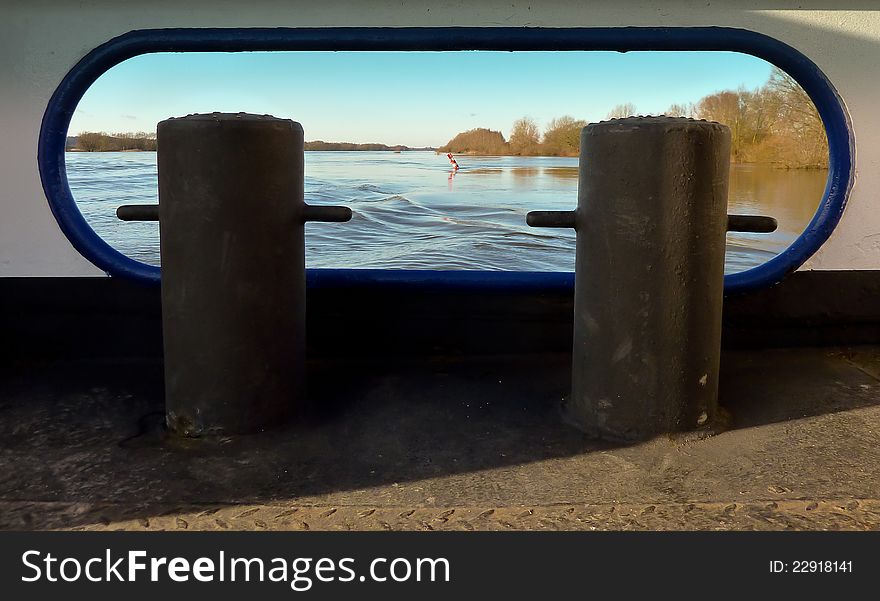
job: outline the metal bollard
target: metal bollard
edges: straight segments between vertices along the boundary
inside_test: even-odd
[[[309,221],[347,221],[352,216],[349,208],[307,206],[304,202],[304,142],[301,124],[268,116],[213,113],[168,119],[158,124],[159,209],[140,206],[118,207],[119,219],[160,219],[162,268],[162,305],[165,365],[166,420],[171,431],[186,436],[255,432],[282,423],[302,401],[305,370],[305,295],[304,222]]]
[[[540,227],[576,227],[577,235],[572,390],[565,414],[575,425],[594,437],[621,440],[640,440],[659,434],[691,430],[710,425],[716,417],[721,334],[725,233],[728,227],[742,231],[773,231],[777,225],[771,217],[732,215],[728,224],[727,208],[730,132],[725,125],[682,118],[637,117],[592,124],[582,129],[577,211],[530,212],[527,223]]]

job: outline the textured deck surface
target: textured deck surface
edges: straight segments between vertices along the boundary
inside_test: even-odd
[[[312,366],[311,416],[294,425],[260,435],[203,442],[168,440],[162,428],[161,365],[151,363],[7,366],[0,374],[0,528],[13,529],[640,529],[880,529],[880,348],[861,347],[724,352],[720,398],[731,419],[728,430],[707,439],[664,437],[630,447],[592,442],[561,421],[558,403],[568,387],[568,356],[544,356],[434,362]]]

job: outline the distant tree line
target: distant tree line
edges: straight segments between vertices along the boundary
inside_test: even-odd
[[[389,145],[378,143],[361,143],[339,142],[327,142],[320,140],[305,142],[305,150],[312,151],[391,151],[434,150],[434,148],[428,147],[414,148],[403,145]]]
[[[156,151],[156,133],[140,132],[126,132],[109,134],[105,132],[82,132],[77,136],[71,139],[69,149],[90,152],[115,151]]]
[[[703,98],[692,108],[695,117],[721,122],[731,127],[732,160],[736,162],[748,162],[769,163],[788,168],[827,168],[829,156],[825,129],[817,110],[807,94],[791,76],[775,67],[767,83],[754,90],[739,89],[719,92]]]
[[[458,134],[445,145],[438,148],[438,152],[450,152],[466,154],[482,154],[491,155],[510,154],[509,145],[500,131],[496,131],[483,128],[476,128]]]
[[[130,133],[83,132],[76,136],[67,137],[67,150],[91,152],[116,151],[156,151],[157,147],[156,134],[144,132]],[[377,143],[368,143],[362,144],[346,142],[327,142],[319,140],[304,143],[305,150],[320,151],[398,151],[421,150],[435,150],[431,147],[413,148],[403,145],[389,145]]]
[[[784,71],[775,68],[767,82],[756,90],[724,90],[707,96],[692,104],[673,104],[664,113],[669,116],[684,116],[719,122],[730,126],[732,139],[731,158],[733,162],[768,163],[785,168],[828,168],[827,140],[824,127],[815,107],[804,90]],[[437,151],[466,154],[511,155],[578,156],[580,132],[587,122],[564,115],[550,121],[542,133],[534,120],[528,117],[519,118],[512,126],[509,141],[500,132],[482,128],[473,129],[459,134]],[[615,106],[607,115],[608,119],[637,115],[637,109],[631,102]]]

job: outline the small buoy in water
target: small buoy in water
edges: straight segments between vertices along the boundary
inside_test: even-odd
[[[452,153],[447,153],[447,157],[452,165],[454,170],[458,170],[459,166]]]

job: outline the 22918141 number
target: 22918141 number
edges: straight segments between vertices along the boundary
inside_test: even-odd
[[[796,560],[789,562],[775,560],[770,562],[770,572],[775,573],[853,573],[853,565],[851,560],[845,560],[841,561],[833,560]]]

